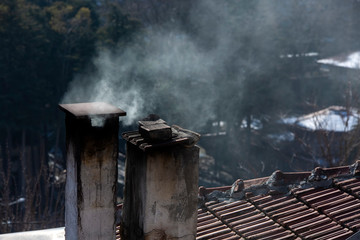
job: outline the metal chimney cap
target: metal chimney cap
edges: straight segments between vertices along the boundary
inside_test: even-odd
[[[81,103],[63,104],[59,104],[59,108],[67,114],[69,114],[75,117],[76,118],[81,118],[95,116],[125,116],[126,112],[110,104],[103,102],[89,102],[87,103]]]

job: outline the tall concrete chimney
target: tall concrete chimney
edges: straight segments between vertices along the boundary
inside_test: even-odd
[[[191,131],[182,129],[176,126],[169,127],[162,119],[155,121],[139,121],[139,131],[124,133],[123,137],[127,142],[127,150],[124,197],[121,228],[121,239],[132,240],[144,239],[148,240],[171,239],[191,240],[196,239],[197,212],[199,148],[195,145],[199,139],[200,135]]]
[[[115,239],[116,228],[115,224],[116,200],[117,167],[119,116],[125,116],[125,112],[109,104],[100,102],[94,102],[92,103],[62,104],[58,105],[66,114],[66,134],[67,156],[67,172],[65,200],[65,238],[68,240],[102,240]]]

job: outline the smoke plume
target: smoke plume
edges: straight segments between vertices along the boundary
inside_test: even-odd
[[[157,26],[147,26],[142,32],[137,34],[136,41],[125,48],[120,48],[116,51],[112,51],[101,49],[93,60],[94,71],[90,75],[84,74],[77,76],[70,85],[62,101],[63,103],[93,101],[104,101],[117,106],[126,111],[128,115],[124,118],[125,124],[130,124],[152,112],[159,115],[170,123],[175,123],[195,129],[202,126],[215,117],[215,113],[219,113],[221,108],[229,109],[228,105],[236,106],[242,99],[245,89],[243,85],[244,79],[255,74],[260,74],[273,68],[275,62],[281,54],[288,54],[289,46],[279,47],[279,39],[287,37],[294,37],[295,53],[311,51],[300,44],[296,45],[298,34],[306,32],[299,27],[307,25],[303,22],[293,31],[286,25],[296,23],[293,17],[295,13],[310,9],[316,13],[310,15],[316,19],[310,19],[311,22],[319,20],[321,11],[320,4],[303,1],[299,4],[292,1],[288,3],[272,1],[219,1],[207,0],[194,3],[189,14],[188,27],[180,26],[177,21]],[[306,39],[310,37],[304,35],[301,39]],[[290,31],[284,32],[285,27]]]

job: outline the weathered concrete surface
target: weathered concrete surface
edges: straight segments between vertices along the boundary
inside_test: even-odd
[[[196,235],[197,211],[198,169],[199,148],[197,146],[189,147],[179,146],[155,150],[150,152],[144,152],[135,146],[128,143],[127,148],[126,177],[124,200],[122,231],[124,239],[144,239],[148,240],[163,239],[195,239]]]
[[[67,239],[78,239],[78,232],[76,227],[78,223],[77,218],[78,214],[77,199],[77,165],[75,161],[74,151],[73,147],[73,143],[69,142],[67,145],[67,171],[65,191],[65,226],[67,230],[66,235]]]
[[[66,207],[65,211],[66,229],[66,239],[95,240],[104,239],[115,239],[116,186],[117,176],[118,129],[119,129],[118,117],[107,118],[104,123],[104,127],[92,127],[90,119],[77,119],[71,116],[67,115],[66,119],[67,133],[67,147],[68,151],[67,162]]]

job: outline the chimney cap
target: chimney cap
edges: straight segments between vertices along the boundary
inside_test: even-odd
[[[59,104],[59,108],[67,114],[69,114],[76,118],[81,118],[95,116],[125,116],[126,112],[110,104],[103,102],[89,102],[85,103],[81,103],[63,104]]]
[[[187,147],[192,147],[198,142],[200,138],[200,134],[180,127],[176,125],[172,125],[171,128],[172,137],[170,139],[162,141],[152,141],[146,138],[138,131],[125,132],[121,134],[124,139],[144,151],[148,151],[165,147],[169,147],[179,145],[183,145]],[[148,125],[151,126],[153,125]]]
[[[171,139],[172,137],[172,133],[171,126],[167,125],[165,121],[159,118],[159,119],[153,121],[149,120],[143,121],[139,121],[139,132],[143,138],[150,142],[153,141],[166,141]]]

